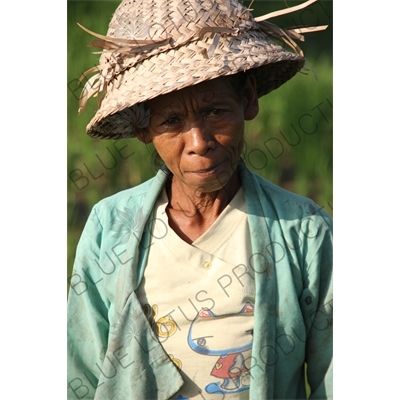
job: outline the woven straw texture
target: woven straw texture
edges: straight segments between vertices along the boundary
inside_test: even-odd
[[[81,111],[84,107],[88,98],[92,96],[102,95],[100,106],[87,128],[89,136],[107,139],[136,137],[135,127],[141,126],[144,120],[144,108],[139,105],[152,98],[208,80],[252,69],[257,81],[258,95],[260,97],[277,88],[295,75],[304,66],[304,56],[287,51],[273,42],[267,35],[261,23],[256,22],[249,11],[241,4],[234,0],[192,0],[188,1],[176,0],[125,0],[119,6],[113,16],[106,36],[96,35],[99,39],[92,41],[92,46],[103,48],[99,66],[87,72],[98,72],[86,84],[81,96]]]

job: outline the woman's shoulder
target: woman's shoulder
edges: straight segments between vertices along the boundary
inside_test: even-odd
[[[311,199],[290,191],[279,186],[249,170],[258,184],[259,189],[260,188],[262,197],[268,205],[271,210],[272,208],[280,219],[289,220],[301,220],[310,216],[318,216],[325,220],[331,221],[331,217],[324,209],[324,207],[317,204]]]
[[[112,219],[117,215],[127,212],[130,214],[134,214],[143,207],[144,203],[149,204],[155,201],[164,183],[163,179],[157,174],[156,176],[134,187],[126,189],[104,198],[97,203],[93,208],[95,212],[101,220],[110,218]]]

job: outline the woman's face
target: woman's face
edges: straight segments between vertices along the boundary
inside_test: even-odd
[[[151,115],[149,127],[138,132],[138,138],[146,143],[153,142],[158,153],[176,179],[184,186],[201,193],[209,193],[219,190],[229,182],[236,169],[244,144],[244,121],[252,119],[258,114],[258,102],[254,77],[248,77],[242,95],[232,87],[230,79],[223,77],[172,93],[160,96],[147,102]]]

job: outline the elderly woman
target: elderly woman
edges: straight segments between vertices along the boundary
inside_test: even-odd
[[[90,96],[105,92],[99,110],[87,128],[90,136],[104,138],[136,137],[143,143],[152,143],[164,164],[153,179],[101,201],[93,208],[78,246],[68,305],[68,390],[70,399],[306,399],[305,366],[312,399],[332,398],[332,295],[331,288],[332,250],[331,221],[312,201],[281,189],[251,172],[241,159],[244,143],[244,122],[257,117],[259,97],[280,86],[303,67],[303,55],[287,52],[270,40],[270,36],[279,37],[290,43],[299,32],[280,30],[262,18],[254,19],[249,10],[234,0],[171,2],[125,0],[115,11],[107,36],[96,35],[93,45],[104,48],[95,76],[88,81],[81,99],[81,110]]]

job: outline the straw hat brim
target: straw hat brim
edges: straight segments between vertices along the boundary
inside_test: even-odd
[[[168,50],[147,58],[120,74],[108,85],[100,106],[94,117],[87,126],[87,134],[92,137],[106,139],[133,138],[137,135],[135,126],[138,126],[136,106],[158,96],[182,89],[209,80],[224,76],[232,75],[242,71],[252,70],[257,82],[257,92],[260,97],[276,89],[295,75],[304,66],[305,58],[297,54],[288,52],[270,40],[262,31],[250,30],[238,36],[229,36],[221,38],[212,56],[208,58],[206,54],[213,41],[212,35],[206,38],[189,43],[184,46]]]

